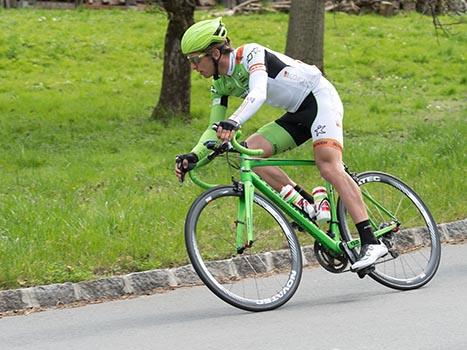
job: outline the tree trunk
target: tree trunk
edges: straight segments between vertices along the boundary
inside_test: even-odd
[[[162,85],[159,100],[157,105],[152,112],[152,119],[167,120],[176,116],[188,117],[190,109],[190,96],[191,84],[190,65],[186,58],[182,55],[181,48],[181,39],[185,31],[194,21],[195,0],[163,0],[162,4],[168,15],[169,21],[165,39],[164,56],[164,63]]]
[[[286,50],[286,54],[294,58],[310,64],[315,65],[324,72],[323,54],[324,32],[324,19],[325,11],[324,0],[292,0],[289,20]]]
[[[4,3],[4,7],[7,8],[17,8],[18,6],[18,0],[5,0]]]

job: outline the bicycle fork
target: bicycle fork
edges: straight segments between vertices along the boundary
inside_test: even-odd
[[[236,183],[237,191],[239,191],[240,195],[238,203],[238,213],[236,223],[236,249],[238,254],[242,254],[246,248],[250,248],[254,242],[253,231],[253,204],[254,188],[250,180],[245,183]]]
[[[253,221],[253,212],[254,192],[255,192],[251,177],[250,170],[242,169],[240,182],[234,181],[234,186],[240,194],[238,205],[238,211],[236,223],[236,249],[238,254],[242,254],[246,248],[250,248],[254,244]]]

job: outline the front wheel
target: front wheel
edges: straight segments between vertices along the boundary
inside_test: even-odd
[[[396,289],[405,290],[418,288],[429,282],[437,271],[440,261],[441,249],[439,233],[434,219],[426,206],[414,190],[400,180],[390,175],[379,172],[366,172],[357,175],[356,179],[360,187],[367,212],[374,231],[392,225],[394,229],[379,238],[389,248],[389,254],[377,261],[374,272],[370,274],[372,278],[386,286]],[[339,200],[337,212],[343,239],[348,242],[359,237],[341,199]],[[353,252],[358,256],[360,247],[356,247]]]
[[[241,253],[237,253],[237,225],[242,224],[238,217],[238,208],[242,194],[231,186],[224,186],[211,189],[203,193],[192,205],[187,216],[185,226],[185,242],[189,257],[197,274],[210,290],[223,300],[236,307],[250,311],[267,311],[281,306],[293,296],[299,284],[302,271],[302,261],[299,243],[290,225],[280,210],[273,203],[255,192],[253,200],[253,222],[254,242]]]

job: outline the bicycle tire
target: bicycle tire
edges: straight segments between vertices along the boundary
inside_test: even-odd
[[[239,198],[242,194],[232,186],[221,186],[209,190],[200,195],[192,205],[187,215],[185,225],[185,243],[189,257],[195,271],[207,287],[217,296],[231,305],[247,311],[267,311],[281,306],[291,298],[297,289],[300,282],[302,271],[302,259],[300,245],[292,228],[282,212],[272,203],[262,195],[255,192],[253,202],[253,220],[255,239],[254,244],[239,255],[236,249],[236,223]]]
[[[389,247],[389,254],[376,262],[374,271],[368,275],[374,280],[390,288],[401,290],[409,290],[418,288],[429,282],[434,276],[439,266],[441,254],[441,248],[440,237],[436,223],[428,208],[414,190],[398,178],[382,172],[372,171],[358,174],[356,179],[362,193],[369,194],[394,213],[401,225],[395,231],[385,235],[380,239]],[[351,230],[348,224],[351,220],[344,207],[343,202],[338,199],[337,213],[343,240],[348,241],[359,237],[355,229]],[[391,218],[364,196],[364,201],[370,219],[380,227],[387,224]],[[354,253],[358,256],[359,248],[354,248]]]

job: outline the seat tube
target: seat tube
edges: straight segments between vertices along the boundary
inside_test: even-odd
[[[335,235],[334,239],[340,240],[341,238],[338,222],[337,217],[336,193],[333,187],[330,183],[326,181],[325,183],[325,187],[327,191],[331,212],[331,216],[330,231]]]

